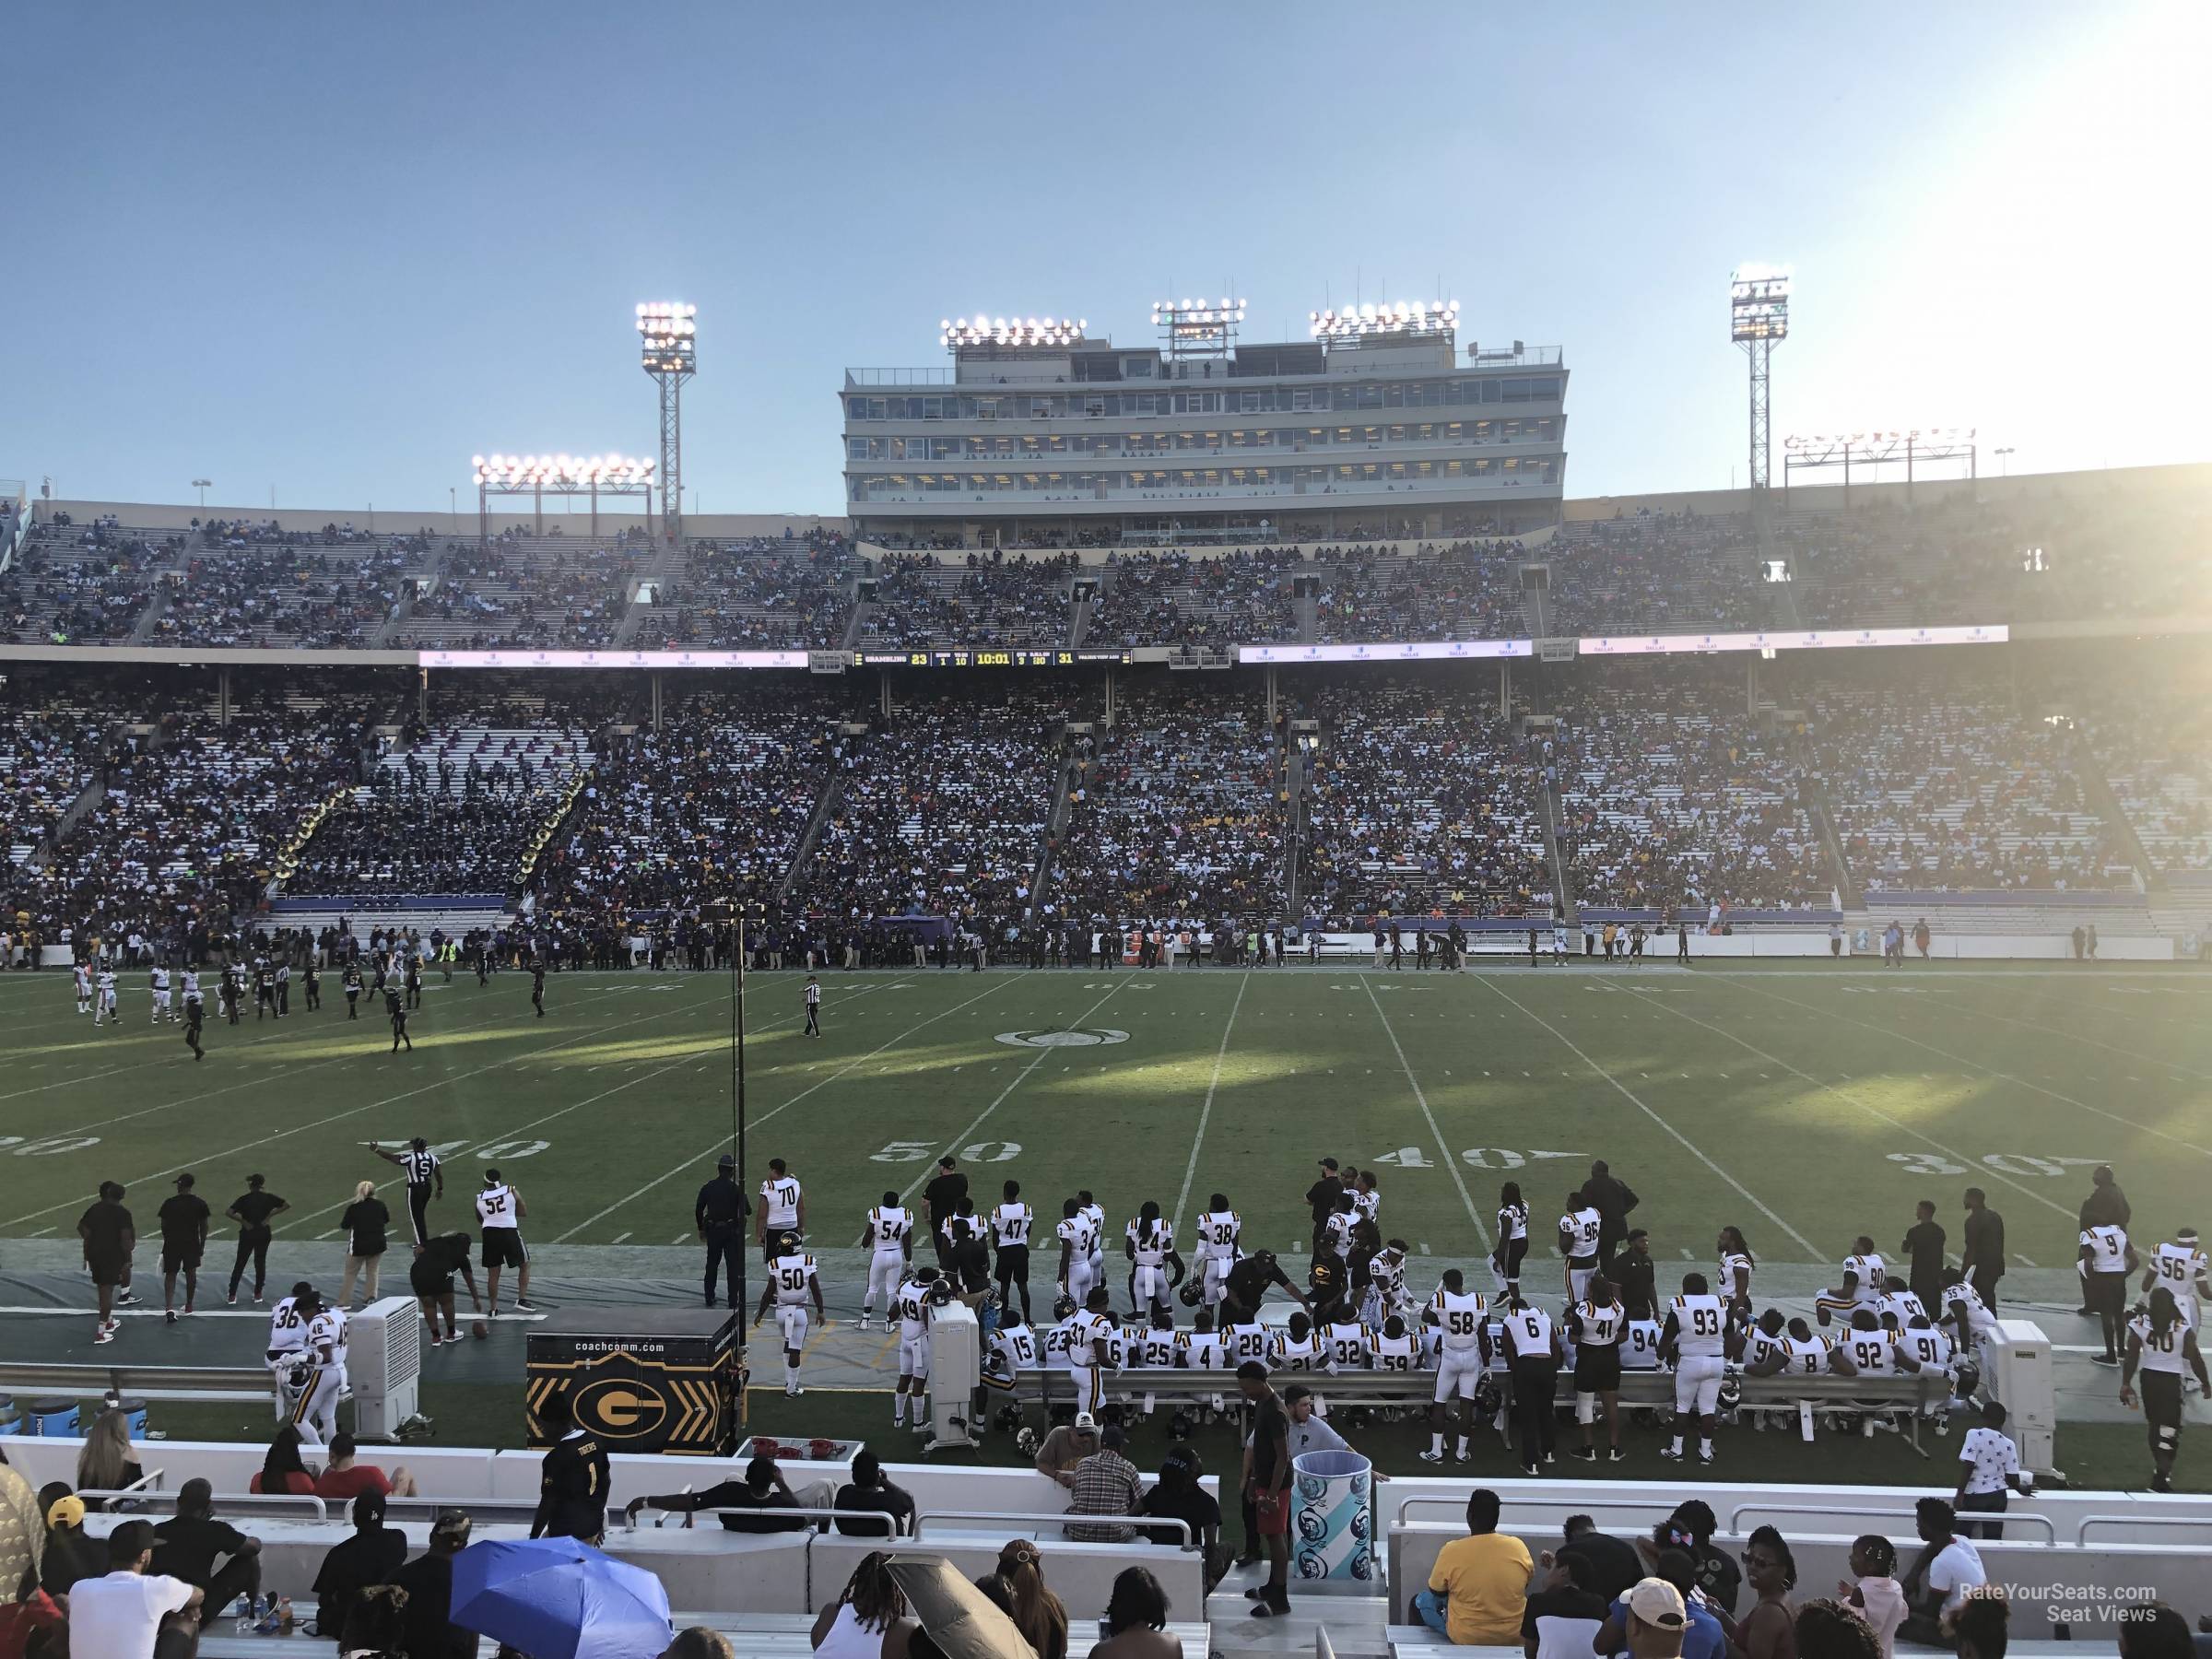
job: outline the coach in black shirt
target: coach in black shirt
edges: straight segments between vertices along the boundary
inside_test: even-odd
[[[542,1429],[555,1441],[541,1465],[541,1494],[529,1536],[570,1536],[594,1543],[604,1535],[610,1473],[608,1455],[595,1437],[574,1425],[571,1406],[566,1392],[558,1390],[547,1395],[537,1411]]]
[[[933,1242],[940,1269],[948,1269],[952,1265],[948,1260],[950,1245],[947,1224],[957,1215],[960,1201],[968,1195],[969,1188],[967,1177],[957,1171],[955,1159],[948,1155],[938,1159],[938,1172],[924,1187],[923,1197]]]
[[[1987,1207],[1984,1191],[1977,1187],[1966,1189],[1963,1201],[1967,1211],[1960,1266],[1981,1300],[1993,1316],[1997,1311],[1996,1283],[2005,1272],[2005,1233],[2002,1215]]]
[[[1303,1307],[1312,1306],[1305,1293],[1282,1270],[1273,1252],[1261,1250],[1241,1258],[1230,1271],[1225,1283],[1226,1300],[1250,1314],[1255,1315],[1270,1287],[1281,1287]]]
[[[1911,1289],[1933,1313],[1942,1307],[1943,1275],[1947,1260],[1946,1248],[1947,1233],[1936,1219],[1936,1206],[1933,1200],[1921,1200],[1916,1207],[1916,1222],[1903,1237],[1901,1248],[1908,1261],[1908,1283]]]
[[[701,1186],[695,1201],[695,1227],[707,1247],[703,1305],[716,1307],[716,1283],[718,1276],[727,1278],[727,1306],[739,1309],[742,1300],[739,1286],[747,1219],[751,1206],[735,1181],[735,1157],[725,1153],[718,1160],[716,1176]]]
[[[1590,1176],[1583,1188],[1584,1200],[1600,1212],[1600,1230],[1597,1247],[1598,1271],[1611,1277],[1614,1254],[1628,1235],[1627,1216],[1641,1201],[1626,1183],[1612,1176],[1605,1159],[1592,1164]]]
[[[184,1172],[175,1178],[176,1193],[159,1206],[158,1217],[162,1235],[161,1268],[163,1276],[165,1317],[172,1324],[176,1317],[172,1305],[176,1276],[182,1270],[185,1280],[185,1309],[192,1312],[196,1295],[196,1271],[202,1261],[211,1214],[208,1205],[194,1192],[194,1177]]]
[[[131,1212],[121,1204],[126,1189],[117,1182],[104,1182],[100,1185],[98,1201],[83,1214],[76,1229],[82,1241],[83,1256],[96,1286],[100,1324],[98,1341],[112,1340],[113,1319],[112,1311],[117,1288],[126,1279],[135,1241],[135,1223]]]
[[[1313,1253],[1318,1258],[1324,1250],[1327,1227],[1331,1218],[1340,1210],[1344,1187],[1337,1160],[1333,1158],[1325,1158],[1319,1160],[1323,1174],[1309,1189],[1304,1197],[1310,1207],[1312,1226]]]
[[[1650,1253],[1647,1230],[1640,1228],[1630,1230],[1626,1237],[1627,1248],[1615,1257],[1611,1270],[1606,1275],[1617,1287],[1626,1317],[1632,1320],[1650,1320],[1657,1318],[1654,1263]]]

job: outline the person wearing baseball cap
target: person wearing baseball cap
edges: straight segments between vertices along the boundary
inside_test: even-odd
[[[154,1659],[158,1652],[192,1653],[203,1592],[180,1579],[147,1571],[153,1561],[157,1538],[150,1523],[132,1519],[118,1524],[107,1538],[108,1571],[103,1577],[81,1580],[68,1594],[71,1653],[108,1659]],[[170,1648],[181,1638],[165,1635],[165,1628],[183,1614],[182,1644]]]
[[[1635,1621],[1630,1596],[1656,1580],[1674,1591],[1685,1621],[1680,1630],[1671,1633],[1678,1646],[1645,1651],[1680,1654],[1682,1659],[1724,1659],[1731,1650],[1720,1620],[1693,1589],[1697,1566],[1688,1551],[1676,1547],[1659,1548],[1650,1556],[1650,1575],[1639,1581],[1610,1604],[1606,1622],[1591,1643],[1595,1653],[1618,1655],[1629,1649],[1630,1628]],[[1654,1615],[1663,1609],[1660,1602],[1647,1593],[1646,1609]]]
[[[735,1178],[736,1161],[734,1154],[724,1153],[719,1158],[715,1176],[700,1187],[695,1204],[695,1225],[700,1238],[707,1246],[703,1304],[710,1309],[717,1306],[716,1287],[718,1276],[726,1278],[727,1306],[739,1309],[742,1299],[738,1282],[746,1229],[751,1208]]]
[[[1072,1488],[1077,1465],[1100,1449],[1099,1424],[1091,1411],[1078,1411],[1071,1423],[1053,1428],[1040,1446],[1033,1464],[1037,1471],[1065,1488]]]
[[[1526,1546],[1518,1537],[1497,1532],[1501,1500],[1492,1489],[1477,1488],[1469,1497],[1466,1513],[1468,1535],[1445,1544],[1439,1552],[1425,1590],[1415,1597],[1415,1609],[1424,1624],[1456,1645],[1515,1646],[1521,1643],[1528,1587],[1535,1566]]]
[[[1672,1659],[1681,1654],[1688,1630],[1687,1605],[1679,1589],[1661,1577],[1646,1577],[1631,1586],[1626,1597],[1626,1641],[1631,1659]]]
[[[42,1486],[38,1495],[38,1506],[47,1529],[40,1575],[41,1587],[51,1596],[65,1595],[77,1581],[98,1576],[106,1569],[103,1545],[84,1532],[85,1505],[64,1481]]]

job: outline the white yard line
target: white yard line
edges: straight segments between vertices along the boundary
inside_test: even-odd
[[[1448,1171],[1487,1253],[1492,1247],[1491,1238],[1473,1201],[1457,1159],[1447,1144],[1433,1112],[1371,982],[1363,982],[1363,987],[1392,1044],[1405,1076],[1438,1147],[1441,1160]]]
[[[1807,1260],[1818,1261],[1823,1255],[1806,1236],[1799,1232],[1634,1093],[1554,1026],[1498,986],[1488,975],[1477,974],[1477,981],[1551,1034],[1588,1066],[1779,1229],[1801,1245],[1808,1253]]]
[[[259,1135],[250,1141],[224,1150],[206,1153],[192,1160],[131,1178],[126,1186],[160,1180],[197,1165],[202,1166],[346,1119],[386,1107],[459,1081],[503,1068],[520,1060],[539,1057],[611,1031],[684,1013],[688,1005],[680,1002],[662,1009],[595,1028],[547,1047],[507,1057],[462,1073],[439,1077],[410,1089]],[[10,1218],[0,1225],[8,1227],[89,1201],[82,1195]]]
[[[916,1022],[885,1042],[849,1062],[759,1117],[748,1119],[748,1132],[835,1081],[926,1027],[1009,986],[1025,982],[1019,976],[993,976],[993,982],[972,996]],[[726,1135],[556,1237],[550,1242],[562,1242],[684,1172],[696,1168],[700,1160],[729,1146]]]
[[[1242,976],[1220,1040],[1176,1206],[1171,1220],[1173,1228],[1180,1230],[1197,1167],[1228,1046],[1242,999],[1251,979],[1251,970],[1246,970]]]
[[[2003,1080],[2210,1158],[2212,1148],[2169,1134],[2161,1130],[1979,1062],[1899,1031],[1747,984],[1745,989],[1789,1006],[1873,1031],[1893,1041],[1905,1042],[1942,1056],[1973,1071]]]
[[[1021,1068],[1000,1093],[976,1117],[972,1122],[947,1144],[947,1151],[955,1151],[975,1133],[1053,1051],[1044,1048],[1027,1065]],[[1078,1027],[1129,982],[1126,979],[1118,982],[1077,1017],[1075,1024]],[[912,1180],[900,1194],[901,1203],[928,1178],[933,1163]]]
[[[1979,1171],[1983,1167],[1965,1154],[1883,1111],[1723,1028],[1689,1015],[1680,1009],[1647,996],[1642,998],[1666,1012],[1731,1041],[1756,1055],[1936,1149],[1971,1169]],[[1990,1178],[2006,1184],[2065,1216],[2075,1216],[2075,1211],[2018,1181],[1993,1169],[1986,1171]]]

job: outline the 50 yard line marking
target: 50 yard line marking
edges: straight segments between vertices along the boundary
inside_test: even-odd
[[[1027,982],[1018,975],[1009,974],[997,979],[975,995],[920,1020],[871,1051],[858,1056],[759,1117],[747,1120],[749,1131],[849,1073],[923,1029],[1013,984]],[[729,1145],[728,1136],[722,1136],[717,1142],[552,1239],[551,1242],[562,1242],[689,1169],[695,1168],[700,1159]],[[1041,1060],[1049,1051],[1040,1051]]]
[[[1171,1227],[1180,1230],[1194,1180],[1231,1032],[1251,976],[1251,970],[1246,970],[1241,979],[1218,1050],[1177,1203],[1171,1219]]]
[[[1441,1159],[1448,1170],[1486,1252],[1493,1248],[1490,1236],[1475,1206],[1457,1160],[1446,1144],[1437,1121],[1371,982],[1362,981],[1363,986],[1393,1047],[1420,1110],[1436,1142]]]
[[[1822,1253],[1806,1236],[1799,1232],[1645,1102],[1555,1027],[1496,984],[1488,975],[1477,974],[1477,981],[1552,1035],[1595,1073],[1766,1218],[1806,1250],[1810,1260],[1822,1260]]]

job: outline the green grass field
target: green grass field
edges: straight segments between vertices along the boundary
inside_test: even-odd
[[[1543,968],[1506,962],[1454,976],[1320,967],[1269,971],[886,972],[828,975],[824,1039],[801,1036],[798,974],[754,975],[747,996],[750,1162],[782,1155],[806,1184],[815,1246],[847,1245],[884,1189],[916,1191],[942,1150],[962,1157],[982,1194],[1012,1175],[1045,1218],[1078,1185],[1093,1188],[1116,1221],[1154,1197],[1183,1228],[1220,1188],[1246,1218],[1246,1243],[1290,1251],[1308,1236],[1301,1194],[1322,1153],[1381,1171],[1383,1230],[1433,1258],[1482,1254],[1500,1182],[1518,1178],[1530,1198],[1539,1259],[1559,1199],[1597,1155],[1634,1185],[1661,1259],[1709,1265],[1718,1226],[1738,1224],[1766,1267],[1835,1262],[1862,1230],[1892,1247],[1925,1194],[1958,1238],[1959,1192],[1977,1182],[2006,1215],[2017,1266],[2062,1269],[2074,1256],[2074,1214],[2094,1161],[2117,1167],[2147,1243],[2198,1213],[2212,1147],[2212,978],[2192,971],[1808,964],[1778,970]],[[534,1244],[688,1243],[691,1194],[730,1137],[729,982],[719,975],[568,974],[548,981],[548,1018],[532,1018],[525,976],[432,984],[407,1053],[393,1056],[381,1016],[348,1024],[335,987],[322,1013],[208,1028],[209,1057],[195,1065],[173,1027],[148,1028],[147,994],[129,975],[118,1031],[78,1017],[64,973],[0,977],[0,1240],[67,1237],[100,1179],[124,1182],[146,1230],[173,1171],[191,1169],[218,1212],[253,1170],[292,1202],[278,1243],[327,1234],[359,1178],[396,1176],[359,1147],[421,1134],[443,1150],[457,1183],[442,1215],[459,1226],[475,1171],[494,1160],[525,1194]]]

